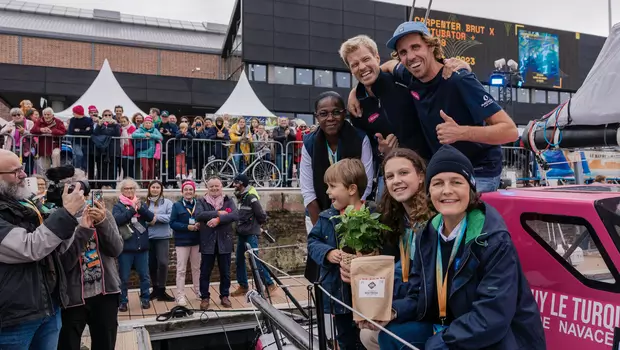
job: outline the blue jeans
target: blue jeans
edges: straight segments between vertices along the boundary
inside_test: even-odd
[[[238,235],[237,245],[236,252],[236,268],[237,282],[241,287],[248,288],[248,280],[245,261],[245,256],[244,254],[246,250],[245,244],[249,243],[252,248],[258,248],[258,236],[254,235]],[[263,282],[268,286],[274,283],[271,277],[267,271],[263,267],[262,263],[257,261],[257,266],[263,278]]]
[[[293,174],[292,175],[293,165],[293,154],[289,153],[286,157],[282,154],[276,153],[275,158],[277,168],[281,171],[282,179],[283,177],[282,186],[285,187],[291,187]],[[283,164],[283,160],[286,160],[285,164]],[[286,179],[286,181],[283,180]]]
[[[501,175],[499,175],[495,177],[477,177],[475,178],[476,182],[476,189],[478,193],[495,192],[499,188],[501,177]]]
[[[72,145],[73,159],[73,166],[84,171],[88,171],[87,162],[87,156],[88,148],[86,142],[77,142]]]
[[[57,349],[59,336],[62,324],[61,320],[60,307],[56,306],[53,313],[55,314],[38,319],[7,327],[2,327],[0,334],[0,349],[5,350],[53,350]]]
[[[429,323],[417,322],[409,322],[407,323],[390,323],[386,328],[397,336],[421,350],[424,350],[426,342],[433,334],[433,325]],[[394,349],[399,350],[408,348],[399,341],[393,338],[388,334],[384,332],[380,332],[378,339],[379,345],[381,350],[388,349]]]
[[[149,254],[148,250],[143,252],[123,252],[118,258],[120,278],[121,280],[121,303],[128,303],[128,298],[127,294],[128,290],[127,283],[129,279],[132,265],[134,266],[137,273],[138,273],[140,282],[140,297],[142,301],[149,301],[150,297],[149,286],[150,288],[149,265]]]

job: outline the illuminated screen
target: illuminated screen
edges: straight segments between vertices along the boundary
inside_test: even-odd
[[[539,32],[523,30],[519,30],[518,34],[519,42],[519,60],[520,72],[526,84],[534,85],[539,84],[544,86],[551,87],[560,83],[559,50],[559,40],[557,35]]]

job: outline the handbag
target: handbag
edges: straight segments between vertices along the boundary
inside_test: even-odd
[[[119,232],[123,240],[127,240],[131,238],[133,234],[133,230],[131,229],[129,225],[123,225],[119,227]]]

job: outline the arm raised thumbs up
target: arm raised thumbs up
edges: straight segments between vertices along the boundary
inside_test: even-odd
[[[453,119],[442,110],[441,109],[440,115],[444,122],[436,126],[436,130],[438,139],[441,144],[451,144],[456,142],[465,140],[464,136],[466,131],[466,127],[461,126],[456,123]]]

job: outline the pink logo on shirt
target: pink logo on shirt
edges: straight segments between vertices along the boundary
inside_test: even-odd
[[[380,116],[379,113],[375,113],[371,115],[368,118],[369,123],[372,123]]]
[[[420,100],[420,97],[418,93],[414,91],[410,91],[411,95],[417,100]]]

